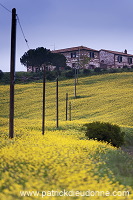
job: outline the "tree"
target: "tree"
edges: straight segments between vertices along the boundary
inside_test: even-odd
[[[29,66],[36,67],[41,67],[43,63],[44,64],[46,64],[47,65],[50,61],[50,54],[51,54],[50,50],[47,49],[42,47],[39,47],[35,49],[31,49],[24,53],[24,54],[20,59],[21,64],[22,64],[27,67]]]
[[[90,60],[90,58],[86,55],[82,55],[80,56],[79,65],[84,69],[86,65],[87,64],[88,64]]]
[[[24,54],[20,59],[21,64],[22,64],[27,67],[29,66],[36,67],[40,67],[43,65],[41,64],[46,64],[46,65],[50,64],[54,66],[56,66],[56,67],[59,72],[59,68],[62,67],[66,67],[66,59],[64,55],[57,53],[51,53],[51,51],[47,49],[42,47],[39,47],[35,49],[31,49],[24,53]]]
[[[59,71],[59,68],[63,67],[64,69],[66,66],[66,58],[63,54],[57,53],[51,53],[51,64],[55,66],[56,66],[57,71]]]
[[[1,80],[4,75],[5,74],[1,71],[3,70],[0,70],[0,78]]]

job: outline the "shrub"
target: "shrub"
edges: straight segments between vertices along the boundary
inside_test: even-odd
[[[90,139],[97,139],[99,141],[105,141],[109,143],[118,148],[119,147],[123,145],[124,143],[124,137],[125,133],[120,131],[122,130],[120,128],[118,125],[113,125],[109,123],[101,122],[95,122],[91,123],[88,123],[84,125],[86,127],[85,132],[86,136]]]
[[[65,70],[71,70],[71,67],[67,66],[66,65]]]
[[[90,74],[91,73],[90,69],[83,69],[83,74]]]
[[[74,72],[75,74],[74,70],[69,70],[71,71],[66,71],[65,76],[67,78],[73,78],[74,76]]]
[[[56,77],[56,75],[52,72],[50,71],[46,71],[46,79],[50,81],[50,80],[54,80]]]
[[[113,69],[113,68],[108,71],[111,73],[118,73],[119,71],[119,69]]]
[[[129,66],[125,65],[124,64],[123,69],[128,69],[128,67]]]
[[[98,67],[94,69],[94,72],[99,73],[101,72],[101,68]]]

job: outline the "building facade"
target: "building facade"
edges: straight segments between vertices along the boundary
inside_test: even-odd
[[[42,65],[41,67],[37,67],[33,66],[35,67],[29,66],[27,68],[27,72],[40,72],[44,71],[44,66]],[[52,71],[56,69],[56,66],[51,65],[47,65],[46,68],[47,71]]]
[[[67,66],[71,67],[72,68],[93,68],[100,67],[99,58],[99,52],[100,51],[96,50],[82,46],[77,46],[79,47],[65,48],[67,49],[54,50],[53,53],[59,53],[63,54],[66,58],[66,62]]]
[[[109,68],[122,68],[125,66],[129,67],[133,66],[133,55],[127,53],[127,49],[123,52],[112,51],[103,49],[99,50],[100,51],[83,46],[77,46],[79,47],[75,47],[62,49],[51,51],[54,53],[59,53],[63,54],[66,58],[66,64],[71,68],[89,69],[100,68],[98,67],[106,69]],[[38,71],[43,71],[43,66],[41,67],[36,67],[28,66],[27,69],[27,71],[37,72]],[[48,67],[47,65],[47,70],[49,70],[51,71],[55,69],[57,67],[55,66],[49,65]]]
[[[103,68],[124,68],[122,67],[126,66],[130,68],[133,64],[133,55],[129,54],[127,54],[127,50],[125,50],[124,54],[123,52],[119,52],[115,51],[105,50],[101,49],[99,52],[100,63],[100,67]]]

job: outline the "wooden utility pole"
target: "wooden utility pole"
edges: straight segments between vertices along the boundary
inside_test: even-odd
[[[66,93],[66,122],[68,119],[68,93]]]
[[[76,79],[76,82],[78,85],[78,80],[79,68],[77,68],[76,77],[77,81]]]
[[[16,46],[16,10],[14,7],[12,10],[12,20],[11,37],[11,52],[10,69],[10,108],[9,125],[9,138],[13,138],[14,136],[14,89],[15,73],[15,62]]]
[[[78,49],[78,62],[77,75],[77,85],[78,83],[78,77],[80,66],[80,46]]]
[[[71,102],[69,102],[69,119],[71,122]]]
[[[58,128],[59,122],[59,113],[58,100],[58,77],[56,80],[56,128]]]
[[[45,105],[46,91],[45,93],[46,89],[46,68],[44,64],[43,80],[43,104],[42,117],[42,135],[44,135],[45,129]]]
[[[77,95],[76,94],[76,86],[77,82],[76,77],[76,66],[75,68],[75,72],[74,85],[74,93],[75,99]]]

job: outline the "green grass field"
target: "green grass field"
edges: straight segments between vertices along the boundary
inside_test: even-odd
[[[9,130],[9,85],[0,85],[0,117],[1,163],[0,174],[1,178],[0,183],[0,199],[7,200],[49,199],[93,199],[107,199],[111,200],[120,199],[120,200],[133,199],[133,157],[119,149],[117,149],[106,143],[92,140],[87,140],[81,128],[84,123],[96,121],[110,122],[119,125],[126,134],[126,146],[131,146],[133,143],[133,89],[133,72],[125,73],[99,75],[83,78],[79,78],[77,88],[77,99],[74,98],[74,79],[59,81],[59,128],[56,130],[56,82],[46,82],[46,124],[45,135],[42,137],[42,83],[15,84],[15,124],[14,128],[15,136],[12,140],[8,138]],[[70,191],[107,191],[111,194],[102,196],[95,195],[86,197],[82,195],[64,196],[44,196],[44,191],[61,191],[65,190]],[[65,111],[66,107],[66,93],[68,93],[72,108],[72,121],[66,121],[66,115]],[[123,194],[123,191],[129,191],[129,195]],[[116,190],[115,197],[112,193]],[[28,191],[31,193],[22,193]]]

